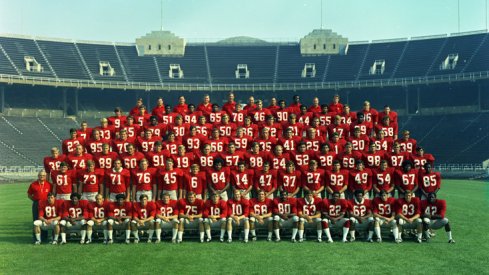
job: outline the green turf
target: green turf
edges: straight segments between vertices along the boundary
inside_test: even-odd
[[[332,271],[336,273],[370,273],[385,274],[436,273],[467,274],[488,273],[489,238],[486,232],[489,218],[489,186],[488,182],[446,180],[438,197],[447,199],[448,207],[447,215],[452,225],[456,245],[449,245],[444,231],[440,230],[435,238],[429,243],[418,244],[411,241],[395,244],[389,241],[381,244],[356,242],[352,243],[321,244],[310,241],[300,244],[294,244],[286,242],[270,243],[263,241],[245,244],[237,242],[231,244],[186,242],[179,245],[164,243],[158,245],[142,243],[137,245],[116,244],[109,246],[98,244],[85,245],[73,244],[62,246],[43,245],[39,246],[32,246],[30,201],[26,197],[27,184],[5,184],[0,186],[0,274],[27,274],[50,273],[54,272],[95,274],[120,272],[138,274],[159,271],[166,273],[184,274],[195,273],[206,274],[211,272],[237,274],[247,273],[256,274],[303,273],[307,274],[316,273],[324,274]]]

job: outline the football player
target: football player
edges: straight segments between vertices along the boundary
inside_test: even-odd
[[[349,206],[348,201],[344,199],[340,199],[340,192],[334,192],[331,197],[331,199],[323,199],[322,216],[323,214],[322,226],[324,233],[327,235],[328,243],[334,242],[331,237],[329,226],[333,226],[338,230],[342,227],[342,242],[347,242],[347,236],[349,231],[350,225],[350,220],[346,216]]]
[[[398,240],[398,229],[397,224],[395,218],[396,212],[395,214],[396,200],[395,198],[389,196],[389,192],[385,190],[381,190],[379,194],[380,196],[375,198],[372,203],[373,214],[375,222],[374,223],[374,231],[377,237],[377,242],[382,242],[381,230],[381,226],[385,225],[389,226],[392,231],[394,236],[394,240]]]
[[[162,200],[156,201],[156,216],[155,225],[156,239],[156,243],[161,243],[161,235],[162,229],[172,229],[172,237],[171,242],[176,244],[179,222],[178,218],[179,212],[178,206],[176,200],[171,200],[170,196],[167,192],[166,194],[162,194]]]
[[[233,224],[244,227],[244,238],[243,240],[246,244],[248,241],[250,228],[249,221],[249,213],[250,203],[248,199],[244,198],[240,189],[234,189],[234,195],[233,199],[228,200],[228,212],[227,225],[228,241],[231,240],[232,242],[232,234]]]
[[[262,225],[267,227],[268,231],[267,241],[271,241],[272,239],[273,220],[272,216],[273,206],[273,201],[269,198],[267,198],[264,190],[258,190],[258,198],[254,199],[251,199],[250,214],[250,229],[253,241],[256,241],[257,238],[255,229],[257,225]]]
[[[131,225],[131,230],[134,237],[134,243],[139,243],[139,237],[138,230],[142,227],[148,228],[148,238],[147,242],[151,244],[154,231],[154,220],[156,212],[156,208],[153,202],[151,202],[146,194],[142,194],[139,198],[139,202],[135,202],[133,205],[133,217]]]
[[[418,198],[414,197],[412,191],[409,190],[405,192],[405,197],[397,199],[397,221],[399,229],[399,235],[396,240],[396,244],[402,242],[402,229],[416,229],[417,233],[417,242],[420,243],[422,242],[422,221],[420,217],[421,211],[420,203]]]
[[[56,200],[54,193],[49,192],[47,196],[47,200],[41,201],[39,204],[39,211],[38,215],[39,219],[34,222],[34,232],[36,240],[35,242],[36,246],[41,244],[41,229],[45,230],[49,229],[53,229],[53,239],[52,244],[55,245],[59,242],[58,241],[60,230],[59,222],[63,213],[63,200]]]
[[[298,226],[299,218],[297,215],[297,203],[295,198],[289,196],[289,194],[285,191],[281,191],[279,198],[274,199],[273,217],[274,221],[273,224],[273,228],[277,242],[281,240],[280,235],[280,227],[292,227],[292,232],[291,241],[296,243],[296,236],[298,232]]]
[[[108,240],[106,240],[105,244],[113,244],[113,228],[125,230],[125,235],[126,243],[129,243],[130,233],[131,233],[130,226],[130,222],[132,218],[132,203],[126,200],[126,196],[123,194],[117,194],[115,197],[116,201],[110,204],[109,211],[109,215],[107,219]]]
[[[431,237],[428,229],[432,229],[435,230],[444,227],[448,237],[448,243],[456,243],[452,237],[451,226],[450,228],[449,220],[445,217],[446,207],[446,201],[444,200],[437,199],[436,193],[429,193],[426,200],[422,200],[421,203],[424,233],[427,240]]]
[[[200,240],[202,243],[204,240],[204,228],[202,214],[203,216],[204,205],[203,201],[199,199],[196,199],[196,195],[194,192],[190,191],[185,199],[181,199],[178,201],[179,217],[180,222],[178,231],[177,236],[177,243],[181,243],[185,226],[196,226],[197,224],[199,230]]]
[[[84,244],[87,231],[86,220],[89,217],[87,207],[87,201],[85,200],[80,201],[81,195],[77,193],[72,193],[70,197],[70,201],[64,201],[64,213],[63,218],[60,222],[61,228],[61,237],[62,241],[61,244],[66,244],[66,229],[72,228],[75,229],[80,230],[80,235],[81,237],[80,244]],[[89,240],[86,241],[89,243]]]
[[[206,201],[204,208],[204,227],[207,238],[207,242],[212,241],[211,230],[212,227],[220,227],[220,242],[224,242],[224,237],[226,229],[227,209],[227,202],[223,200],[220,200],[220,195],[217,193],[213,193],[210,200]],[[228,238],[228,242],[231,242],[233,240],[230,238]]]
[[[371,200],[364,198],[365,191],[361,189],[354,190],[354,198],[349,201],[350,205],[349,214],[351,223],[350,232],[350,241],[353,242],[356,240],[355,233],[356,230],[364,230],[368,229],[368,235],[367,242],[372,242],[373,233],[373,224],[374,220],[372,216],[371,205]]]
[[[321,217],[322,201],[320,197],[314,196],[314,192],[307,190],[304,193],[304,198],[300,198],[297,203],[298,207],[298,211],[297,209],[299,220],[298,228],[299,238],[299,242],[303,242],[305,223],[315,225],[317,232],[317,241],[322,243],[322,228]]]

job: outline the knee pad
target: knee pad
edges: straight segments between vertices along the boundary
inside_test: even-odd
[[[162,222],[163,221],[159,218],[158,218],[154,221],[157,223],[161,224]]]
[[[108,224],[113,225],[114,224],[114,220],[113,219],[109,219],[108,221],[107,219]]]
[[[37,220],[33,222],[34,226],[42,226],[42,221],[41,220]]]
[[[80,221],[80,223],[82,226],[86,224],[86,219],[85,221],[84,219]]]
[[[374,221],[374,218],[373,217],[369,217],[367,220],[369,223]]]
[[[431,220],[428,218],[423,218],[423,222],[426,224],[430,224]]]
[[[93,220],[89,220],[88,222],[87,220],[87,225],[92,226],[94,225],[94,221]]]
[[[58,223],[62,226],[66,226],[68,224],[66,220],[62,220]],[[53,225],[56,225],[54,222],[53,220]],[[72,224],[68,225],[71,226],[71,225]]]
[[[400,224],[398,225],[404,225],[406,223],[404,219],[399,219],[398,223]]]
[[[356,224],[358,223],[358,220],[355,218],[351,217],[350,219],[351,223]]]
[[[107,221],[103,221],[102,224],[104,226],[108,225],[107,224]]]
[[[299,217],[297,216],[293,216],[292,219],[293,222],[298,222],[299,221]]]
[[[276,214],[273,218],[274,221],[280,221],[281,218],[277,215]]]
[[[307,222],[307,220],[303,218],[298,219],[301,220],[299,221],[303,223]]]
[[[251,222],[256,222],[256,218],[252,217],[250,217],[249,220]]]

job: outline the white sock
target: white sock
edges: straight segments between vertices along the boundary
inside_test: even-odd
[[[368,235],[368,239],[372,239],[373,235],[374,232],[371,230],[369,230]]]
[[[107,240],[108,231],[105,229],[103,230],[104,240]]]
[[[290,238],[295,239],[298,232],[298,229],[296,228],[292,228],[292,237]]]
[[[304,234],[304,230],[298,230],[299,238],[299,239],[303,239]]]
[[[89,231],[87,231],[87,239],[91,241],[92,237],[92,235],[93,231],[91,230]]]
[[[200,234],[200,239],[203,240],[205,235],[205,233],[203,232],[198,232],[200,233],[199,236]]]
[[[130,235],[131,231],[129,230],[124,231],[126,232],[126,239],[129,239],[130,237]]]
[[[395,227],[392,229],[394,237],[395,240],[396,238],[396,240],[400,238],[401,237],[399,233],[399,230],[397,226],[393,226]]]
[[[35,233],[35,235],[36,241],[40,242],[41,240],[41,234],[39,233]]]
[[[343,227],[343,239],[345,242],[349,231],[349,228],[345,227]]]
[[[354,230],[350,230],[349,234],[350,232],[350,237],[353,238],[355,238],[355,231]]]
[[[247,240],[248,240],[250,229],[244,229],[244,239]]]
[[[61,238],[62,242],[66,242],[66,233],[61,233]]]
[[[446,231],[449,240],[453,239],[452,238],[452,233],[453,232],[449,231],[447,233]]]
[[[223,239],[224,237],[226,229],[225,231],[225,229],[221,229],[220,232],[220,239]]]
[[[174,228],[172,228],[172,240],[173,240],[177,239],[178,229]],[[161,233],[161,230],[160,231]]]
[[[272,232],[268,232],[268,237],[266,238],[270,238],[268,239],[272,238]]]
[[[228,239],[231,240],[232,238],[232,230],[228,230],[230,231],[227,231]]]
[[[318,230],[317,231],[317,235],[318,239],[322,239],[322,230],[320,229]]]
[[[81,237],[81,241],[84,241],[86,236],[86,230],[82,230],[80,231]]]
[[[132,231],[132,233],[135,239],[139,239],[138,231],[136,230],[137,231]]]
[[[178,231],[177,235],[178,237],[176,238],[180,241],[182,241],[183,233],[183,231]],[[202,239],[202,236],[201,237]]]
[[[378,239],[381,239],[381,231],[380,227],[374,227],[374,230],[376,235]]]
[[[205,232],[206,235],[208,239],[211,239],[211,230],[210,229],[206,229]]]
[[[59,235],[60,234],[55,234],[54,237],[54,241],[58,241]]]
[[[160,228],[155,230],[156,234],[156,239],[159,240],[161,239],[161,233],[162,229]],[[173,231],[175,231],[175,229],[174,228],[172,232],[175,233]]]
[[[417,238],[420,239],[422,238],[422,233],[417,233]]]
[[[326,228],[323,230],[326,235],[328,239],[329,240],[333,239],[331,237],[329,226],[328,228]]]
[[[148,239],[151,240],[152,240],[154,234],[154,230],[153,229],[149,229],[148,232]]]
[[[111,240],[113,239],[113,230],[109,230],[107,231],[108,233],[108,239]]]
[[[277,239],[280,239],[280,230],[279,229],[275,229],[273,230],[275,235]]]
[[[251,234],[252,236],[256,236],[256,232],[253,228],[253,230],[251,230]]]
[[[424,231],[425,236],[427,239],[431,237],[430,236],[429,230],[425,230],[427,231]]]

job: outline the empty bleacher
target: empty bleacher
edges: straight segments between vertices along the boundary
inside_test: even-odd
[[[388,79],[392,77],[397,64],[402,55],[403,51],[406,46],[407,41],[403,41],[399,42],[394,42],[374,43],[370,45],[369,51],[365,59],[364,65],[361,70],[359,79]],[[373,75],[369,74],[369,70],[376,60],[385,60],[385,69],[383,74]]]
[[[114,81],[125,81],[124,75],[123,75],[120,63],[118,59],[113,45],[103,44],[77,43],[77,46],[91,73],[91,74],[95,80]],[[100,75],[100,61],[105,61],[109,62],[111,66],[115,71],[115,75],[113,76]]]
[[[73,43],[65,42],[58,42],[39,40],[38,43],[43,52],[50,62],[51,65],[56,72],[59,78],[63,78],[70,79],[90,79],[89,75],[84,67],[79,55]]]
[[[301,56],[300,49],[299,45],[284,45],[280,47],[280,56],[278,64],[278,75],[277,82],[285,83],[294,82],[321,82],[324,72],[329,56]],[[302,78],[301,75],[303,69],[306,63],[314,63],[316,70],[316,76],[312,78]]]
[[[156,65],[152,56],[138,56],[137,51],[135,46],[117,46],[118,55],[119,54],[127,75],[130,82],[141,82],[160,83],[157,71]]]
[[[173,82],[196,83],[207,83],[208,81],[207,67],[204,48],[203,46],[197,46],[187,45],[185,51],[185,55],[182,57],[168,57],[156,56],[155,58],[158,65],[158,69],[160,73],[162,78],[162,82]],[[169,78],[169,68],[170,64],[179,64],[181,69],[183,70],[184,78],[180,79],[174,78]]]

